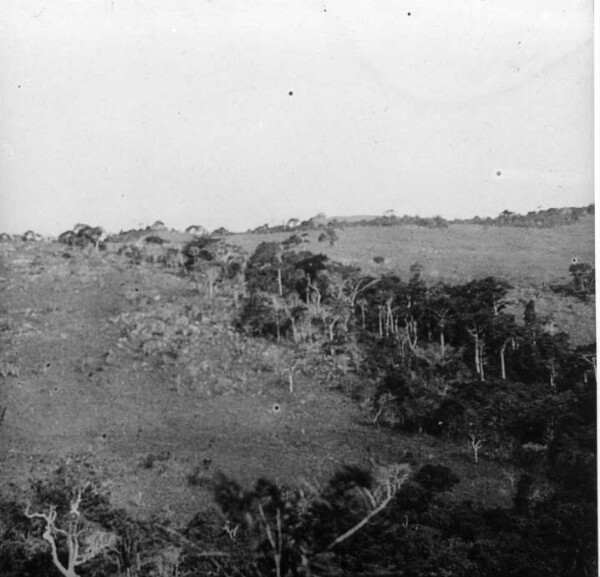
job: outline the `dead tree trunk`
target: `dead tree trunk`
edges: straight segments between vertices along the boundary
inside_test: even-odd
[[[506,342],[501,346],[500,351],[500,358],[501,376],[502,380],[506,380],[505,358],[505,356]]]
[[[366,321],[364,304],[363,303],[359,303],[359,305],[361,312],[362,330],[364,331],[366,328]]]
[[[475,329],[468,329],[468,333],[471,335],[474,340],[474,362],[476,371],[482,381],[484,380],[483,369],[482,354],[483,346],[478,331]]]
[[[484,362],[485,354],[484,356],[485,346],[485,340],[481,336],[478,340],[479,344],[479,351],[478,355],[480,368],[479,372],[481,381],[485,380]]]

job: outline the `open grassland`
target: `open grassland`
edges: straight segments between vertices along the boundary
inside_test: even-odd
[[[576,256],[586,262],[594,263],[594,225],[593,216],[573,225],[544,229],[505,227],[486,227],[475,225],[451,225],[447,228],[431,229],[409,226],[379,227],[372,226],[352,227],[337,231],[340,240],[332,247],[326,242],[317,242],[320,231],[311,231],[307,238],[311,241],[301,246],[314,253],[322,252],[334,260],[355,264],[370,273],[394,272],[406,278],[413,263],[418,262],[423,265],[425,279],[442,279],[448,282],[462,282],[487,276],[496,276],[522,287],[539,287],[553,283],[566,281],[571,257]],[[271,234],[242,234],[229,237],[231,241],[252,252],[260,242],[279,241],[289,237],[291,233]],[[377,256],[385,257],[384,265],[376,265],[372,259]]]

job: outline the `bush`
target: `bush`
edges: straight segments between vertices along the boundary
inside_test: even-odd
[[[144,238],[144,243],[149,244],[153,244],[162,245],[166,242],[160,237],[155,235],[151,235],[149,236]]]
[[[219,241],[220,240],[209,237],[198,237],[185,244],[182,249],[182,253],[184,256],[184,268],[189,271],[193,270],[204,263],[217,260],[216,250],[216,246]]]
[[[427,490],[433,492],[443,492],[447,491],[460,482],[460,479],[452,472],[450,468],[441,465],[427,464],[420,469],[416,474],[414,480],[423,486]]]
[[[244,300],[243,304],[236,320],[237,328],[247,334],[255,336],[275,338],[279,338],[291,332],[291,322],[285,316],[282,311],[275,310],[273,303],[273,295],[266,294],[262,292],[258,292],[252,294]]]

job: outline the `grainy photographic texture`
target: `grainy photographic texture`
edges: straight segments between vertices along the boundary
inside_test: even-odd
[[[4,577],[383,576],[590,576],[597,575],[595,229],[593,149],[593,5],[591,0],[326,0],[5,0],[0,11],[0,573]]]

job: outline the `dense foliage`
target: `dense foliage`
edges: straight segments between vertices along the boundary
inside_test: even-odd
[[[333,362],[350,356],[361,361],[350,364],[359,375],[375,384],[368,404],[372,423],[470,444],[476,464],[482,458],[510,464],[521,470],[512,509],[495,511],[424,497],[400,497],[402,513],[418,531],[387,529],[393,547],[383,555],[388,567],[402,567],[404,575],[593,575],[596,567],[596,412],[596,346],[571,347],[568,335],[537,314],[534,300],[527,303],[522,318],[515,317],[507,297],[511,285],[492,276],[458,285],[424,283],[421,266],[413,265],[408,282],[397,276],[363,277],[358,270],[329,261],[326,256],[291,252],[274,243],[263,243],[252,257],[246,273],[249,293],[239,316],[239,327],[261,337],[292,340],[300,347],[317,342]],[[592,266],[580,263],[571,264],[571,293],[591,297],[595,280]],[[386,574],[381,566],[369,573],[363,564],[350,560],[356,548],[348,548],[340,562],[345,574]],[[385,547],[373,526],[373,541],[361,545],[361,560],[368,556],[369,547]],[[399,541],[412,550],[406,555]]]

